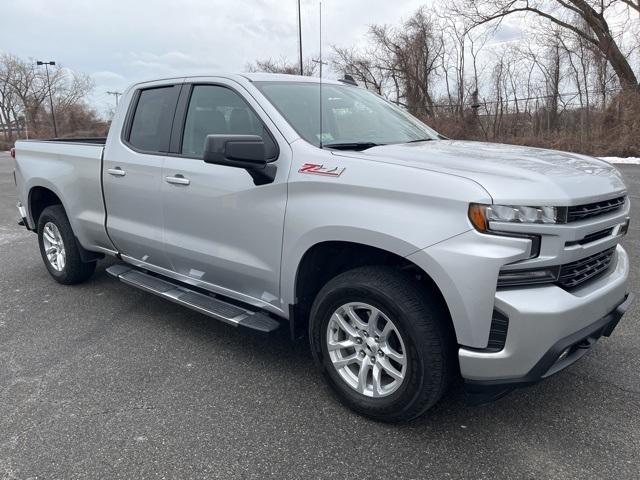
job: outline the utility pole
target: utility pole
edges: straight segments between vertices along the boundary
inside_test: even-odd
[[[118,106],[119,96],[123,95],[122,94],[122,92],[114,91],[107,91],[106,93],[110,95],[114,95],[115,97],[116,108]]]
[[[54,131],[54,137],[58,137],[54,108],[52,97],[51,86],[48,68],[49,65],[53,66],[57,63],[54,61],[45,62],[41,61],[37,61],[36,64],[39,66],[45,65],[48,89],[50,104],[52,118]]]
[[[303,62],[302,43],[302,39],[301,16],[301,0],[298,0],[298,23],[299,45],[299,65],[300,75],[304,75],[303,66]]]

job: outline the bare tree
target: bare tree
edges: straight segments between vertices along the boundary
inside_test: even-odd
[[[333,50],[335,56],[332,62],[332,67],[337,71],[344,75],[349,74],[356,80],[362,83],[366,88],[374,90],[379,94],[383,94],[383,88],[391,75],[391,67],[382,62],[377,61],[372,52],[365,54],[360,54],[353,48],[341,48],[334,45]]]
[[[295,75],[299,75],[299,64],[290,62],[287,59],[283,57],[279,59],[274,59],[270,58],[265,60],[257,60],[253,63],[247,64],[246,69],[249,72],[254,72],[277,73]],[[303,74],[306,76],[312,76],[316,74],[317,70],[317,64],[312,59],[308,58],[303,61]]]
[[[450,10],[445,10],[438,13],[439,19],[439,23],[440,39],[442,46],[440,50],[441,62],[441,71],[444,75],[445,79],[449,104],[457,116],[463,117],[466,92],[466,82],[465,74],[468,36],[469,32],[468,28],[461,21],[461,17],[452,15]],[[449,79],[452,75],[455,81],[454,86],[455,97],[451,94],[452,90]],[[453,69],[453,75],[449,72]]]
[[[9,54],[5,54],[0,57],[0,64],[2,64],[8,75],[3,79],[7,86],[17,98],[20,105],[24,112],[26,122],[35,129],[38,122],[38,113],[42,104],[46,97],[46,85],[44,77],[41,76],[35,66],[35,62],[29,62]]]
[[[620,0],[621,2],[625,4],[630,8],[636,11],[640,14],[640,0]]]
[[[78,122],[67,121],[66,117],[72,115],[83,120],[91,119],[91,124],[100,124],[98,114],[87,107],[85,100],[93,88],[93,81],[88,75],[76,73],[59,66],[50,69],[49,82],[43,71],[36,66],[33,60],[24,60],[9,54],[0,55],[0,121],[3,125],[5,141],[10,142],[15,135],[25,135],[28,128],[30,135],[40,136],[49,134],[50,124],[47,99],[50,86],[56,116],[63,127],[60,131],[65,131],[65,125],[69,125],[68,134],[77,129]],[[92,126],[88,126],[84,131],[89,131]]]
[[[607,19],[609,11],[616,2],[600,0],[463,0],[459,3],[456,12],[468,18],[476,25],[482,25],[494,21],[499,21],[510,15],[517,14],[534,14],[556,25],[560,28],[574,33],[592,45],[606,58],[615,72],[622,89],[639,91],[638,79],[620,43],[620,37],[613,32]],[[631,0],[622,0],[624,4],[637,10],[637,5]],[[580,18],[581,22],[575,22],[575,18]]]
[[[640,154],[640,136],[636,134],[640,113],[640,90],[635,72],[629,68],[640,52],[640,37],[635,33],[637,26],[630,18],[638,12],[635,4],[613,0],[452,0],[459,7],[422,8],[398,25],[371,25],[369,30],[366,47],[333,46],[333,72],[351,75],[364,85],[404,107],[451,138],[485,139],[561,148],[589,153],[620,152]],[[518,14],[546,21],[527,22],[518,37],[493,43],[502,21],[509,16]]]
[[[0,125],[4,126],[3,131],[5,140],[10,141],[13,137],[15,129],[19,135],[20,127],[18,119],[19,112],[23,111],[24,107],[20,108],[20,100],[11,86],[9,81],[14,75],[11,63],[0,60]]]

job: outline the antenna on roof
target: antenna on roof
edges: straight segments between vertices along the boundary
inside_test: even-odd
[[[319,107],[320,125],[320,134],[319,145],[322,150],[323,146],[323,116],[322,93],[322,69],[323,65],[322,52],[322,2],[319,2],[319,72],[320,78],[319,93],[320,103]]]
[[[319,87],[319,97],[320,105],[319,103],[320,111],[319,110],[320,123],[319,146],[322,150],[323,146],[323,119],[322,96],[322,68],[325,63],[322,59],[322,4],[323,3],[319,2],[319,59],[312,62],[319,64],[319,74],[320,78]]]
[[[301,76],[304,75],[303,64],[302,42],[302,38],[301,15],[301,7],[300,0],[298,0],[298,25],[299,47],[299,73]]]

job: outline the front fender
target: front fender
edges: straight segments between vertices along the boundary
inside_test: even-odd
[[[494,306],[499,270],[503,265],[527,258],[530,252],[531,244],[530,239],[481,234],[474,230],[473,229],[410,255],[406,258],[419,267],[429,275],[439,288],[449,308],[458,343],[467,346],[478,348],[485,348],[488,342]]]
[[[298,268],[305,253],[319,242],[343,241],[377,248],[404,257],[465,232],[472,228],[467,216],[469,202],[490,203],[492,198],[479,184],[464,177],[380,161],[373,161],[356,157],[334,155],[331,151],[318,149],[302,141],[292,143],[294,159],[288,183],[288,197],[283,238],[281,278],[281,294],[283,306],[295,304],[295,285]],[[328,176],[311,173],[302,166],[309,163],[320,165],[339,174]]]

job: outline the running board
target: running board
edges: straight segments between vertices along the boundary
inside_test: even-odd
[[[278,321],[263,313],[251,311],[198,292],[172,282],[168,279],[150,275],[130,266],[122,264],[116,264],[106,269],[108,274],[127,284],[141,289],[165,299],[184,306],[236,327],[241,326],[264,333],[268,333],[277,329],[281,325]]]

